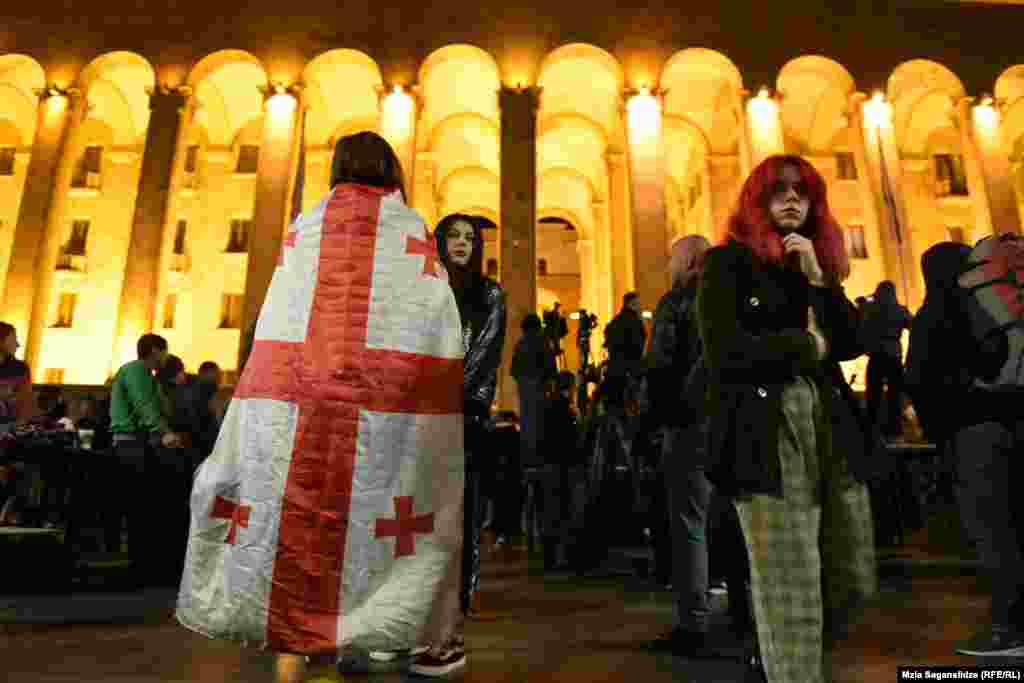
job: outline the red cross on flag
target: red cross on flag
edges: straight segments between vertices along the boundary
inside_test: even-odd
[[[405,206],[398,192],[346,183],[294,222],[259,316],[253,349],[225,417],[215,447],[196,475],[191,500],[191,529],[176,618],[188,628],[211,637],[242,641],[278,652],[327,655],[350,645],[376,650],[408,648],[418,643],[445,575],[451,576],[459,557],[463,481],[462,348],[458,311],[444,272],[421,244],[429,234],[418,214]]]

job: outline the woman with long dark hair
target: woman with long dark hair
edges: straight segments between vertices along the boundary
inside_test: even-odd
[[[483,274],[483,232],[486,222],[482,217],[463,214],[451,214],[440,221],[435,230],[438,255],[447,270],[460,315],[464,348],[465,480],[462,564],[460,591],[461,614],[450,642],[429,644],[431,649],[419,654],[409,669],[414,673],[427,676],[446,675],[465,666],[464,622],[472,607],[473,597],[479,585],[480,571],[480,538],[483,515],[480,492],[482,449],[496,387],[505,335],[506,319],[505,296],[500,285]]]
[[[707,408],[709,421],[708,477],[721,493],[734,498],[748,550],[759,657],[755,657],[751,673],[759,680],[775,683],[822,683],[823,677],[821,556],[818,544],[824,497],[854,485],[846,464],[832,451],[830,418],[835,390],[824,364],[844,357],[844,345],[856,339],[857,314],[839,285],[850,271],[841,230],[831,214],[822,177],[806,160],[795,156],[772,156],[757,166],[744,184],[737,208],[729,220],[723,244],[707,252],[697,300],[698,323],[708,370]]]

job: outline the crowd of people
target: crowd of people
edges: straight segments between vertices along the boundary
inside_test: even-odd
[[[851,271],[841,230],[829,208],[825,181],[809,162],[798,156],[774,156],[759,164],[746,181],[719,245],[692,234],[672,245],[668,265],[672,288],[658,302],[648,334],[638,295],[630,292],[604,332],[607,361],[595,368],[587,360],[577,373],[566,370],[560,344],[568,331],[560,311],[525,315],[509,369],[518,389],[519,464],[540,475],[534,498],[546,570],[585,573],[601,563],[608,541],[618,465],[626,464],[633,496],[648,498],[647,512],[637,524],[651,535],[656,579],[676,593],[676,623],[650,647],[688,657],[711,655],[709,590],[725,582],[734,636],[747,645],[749,681],[808,683],[828,680],[828,651],[878,592],[870,483],[889,440],[903,432],[906,392],[930,441],[955,449],[962,518],[993,581],[991,623],[956,651],[976,656],[1024,654],[1024,574],[1020,505],[1011,492],[1019,478],[1020,420],[1017,409],[1020,385],[995,380],[1017,349],[1001,329],[978,341],[958,277],[972,268],[970,247],[946,242],[932,247],[921,260],[928,296],[915,317],[898,303],[892,282],[882,282],[872,296],[851,302],[842,288]],[[219,420],[211,402],[221,378],[218,367],[206,363],[191,382],[163,338],[147,333],[138,342],[138,359],[121,367],[110,384],[109,431],[120,472],[123,509],[109,530],[111,547],[120,547],[121,516],[127,519],[129,553],[152,581],[174,584],[182,573],[182,546],[166,540],[188,535],[188,496],[193,474],[217,443]],[[399,651],[372,651],[378,661],[411,656],[410,672],[428,676],[448,675],[466,666],[465,622],[474,615],[480,579],[482,529],[486,521],[498,432],[492,411],[506,330],[505,294],[482,269],[484,218],[453,213],[433,229],[438,258],[446,271],[461,323],[465,469],[458,598],[450,597],[455,626],[444,638]],[[0,323],[3,414],[21,418],[32,389],[28,369],[13,357],[19,343],[12,327]],[[339,142],[331,188],[350,183],[402,189],[401,174],[390,148],[361,167],[380,170],[350,178],[337,162],[352,136]],[[862,403],[839,364],[867,354],[867,401]],[[581,314],[581,348],[589,341],[590,317]],[[902,338],[910,328],[910,345],[904,378]],[[156,519],[154,508],[178,511]]]

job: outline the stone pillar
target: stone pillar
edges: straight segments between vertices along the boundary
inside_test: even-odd
[[[295,147],[296,135],[301,109],[301,90],[297,85],[286,90],[266,92],[263,133],[258,162],[253,215],[253,233],[250,237],[244,296],[244,312],[241,338],[258,317],[277,263],[290,216],[292,180],[296,160]]]
[[[30,157],[11,250],[8,272],[3,290],[2,316],[4,320],[14,325],[23,344],[24,357],[32,366],[38,354],[40,340],[35,340],[34,354],[29,354],[28,339],[33,333],[31,326],[36,296],[46,278],[41,276],[42,259],[49,225],[63,209],[65,196],[69,188],[73,163],[70,140],[84,116],[86,99],[74,89],[64,94],[48,89],[40,93],[40,102],[37,112],[37,126]],[[41,335],[44,327],[39,326],[35,333]]]
[[[432,230],[440,219],[438,213],[438,207],[435,202],[436,163],[431,152],[420,152],[416,155],[414,184],[411,189],[411,197],[412,205],[428,224]]]
[[[738,185],[746,179],[746,175],[740,176],[742,172],[742,157],[709,154],[707,160],[705,191],[708,198],[708,213],[707,222],[699,232],[713,244],[717,244],[723,235],[728,217],[735,207],[738,197]]]
[[[920,304],[922,292],[917,279],[913,275],[916,269],[913,259],[912,238],[903,188],[903,175],[893,127],[891,106],[882,100],[865,101],[863,94],[853,95],[851,116],[855,122],[855,145],[862,148],[870,182],[870,191],[877,204],[880,240],[886,263],[886,272],[891,274],[900,301],[913,310]],[[886,198],[883,182],[883,170],[888,179],[891,201]],[[882,162],[884,153],[884,169]]]
[[[763,91],[756,96],[748,99],[743,114],[744,147],[748,150],[746,154],[749,158],[749,167],[746,171],[745,177],[765,159],[770,156],[785,153],[785,148],[778,102],[767,91]]]
[[[617,266],[615,262],[617,239],[611,232],[608,220],[607,203],[601,200],[593,200],[591,207],[593,218],[593,238],[591,242],[596,245],[596,249],[591,249],[591,261],[587,263],[587,268],[592,268],[590,285],[594,293],[594,298],[591,302],[592,310],[603,320],[607,321],[616,309],[616,294],[618,290],[614,276]],[[621,301],[622,294],[618,294],[618,300]],[[583,262],[581,257],[581,276]],[[629,290],[623,288],[622,293]],[[599,272],[601,277],[595,277]]]
[[[389,89],[380,88],[378,92],[379,96],[380,124],[381,135],[389,142],[399,159],[403,173],[407,202],[411,205],[413,201],[415,184],[416,134],[419,106],[416,88],[411,93],[407,92],[398,84]]]
[[[660,93],[650,94],[642,91],[630,98],[627,104],[628,125],[627,129],[630,179],[630,188],[634,242],[633,249],[636,267],[636,289],[643,309],[653,310],[660,298],[669,289],[668,260],[669,235],[665,198],[665,172],[662,133],[662,98]]]
[[[975,238],[994,233],[1021,233],[1021,222],[1009,159],[1004,150],[1001,137],[1000,112],[994,102],[984,102],[975,106],[973,98],[962,98],[958,104],[958,116],[970,193],[976,221],[973,233]]]
[[[503,408],[518,410],[518,391],[509,373],[512,353],[521,334],[520,325],[526,315],[535,311],[537,299],[536,268],[536,215],[537,181],[536,138],[540,89],[531,87],[522,89],[503,88],[499,94],[501,117],[500,180],[501,188],[500,264],[501,282],[506,294],[507,310],[507,330],[500,383],[500,403]]]
[[[70,102],[71,112],[61,136],[61,145],[59,161],[56,165],[50,197],[41,231],[35,232],[33,239],[38,240],[31,279],[36,283],[33,289],[30,283],[28,290],[31,294],[31,306],[25,345],[25,360],[34,371],[40,358],[43,338],[49,319],[56,265],[62,237],[65,233],[63,224],[66,205],[76,159],[75,136],[86,116],[88,109],[88,101],[84,95],[77,97],[73,95]],[[9,276],[7,290],[14,296],[19,284]],[[36,176],[30,166],[30,174],[25,187],[34,184]],[[23,199],[21,214],[25,214],[25,206],[27,202]],[[41,125],[37,132],[37,141],[43,132]],[[49,102],[59,102],[59,98],[50,98]],[[18,263],[19,275],[24,263]]]
[[[849,125],[851,150],[853,154],[857,175],[857,186],[862,208],[862,217],[866,248],[870,260],[881,260],[883,278],[895,282],[902,281],[898,253],[893,247],[893,240],[887,238],[887,231],[884,213],[884,205],[878,189],[876,169],[869,164],[866,145],[863,106],[866,96],[862,93],[853,93],[849,99]]]
[[[136,355],[135,348],[138,337],[153,330],[161,272],[161,252],[164,245],[174,182],[184,162],[183,150],[186,132],[183,120],[186,115],[190,89],[170,89],[160,87],[150,93],[151,114],[142,160],[132,228],[118,313],[113,370]]]
[[[609,150],[605,155],[609,179],[609,205],[608,209],[609,229],[612,239],[612,299],[616,303],[621,302],[623,295],[636,287],[635,275],[630,183],[625,153],[615,150]]]

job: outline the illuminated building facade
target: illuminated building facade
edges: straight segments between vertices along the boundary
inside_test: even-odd
[[[333,141],[357,130],[377,130],[393,143],[403,163],[411,203],[430,224],[455,211],[485,215],[498,227],[488,235],[485,262],[509,292],[511,348],[523,314],[562,301],[564,311],[587,308],[607,323],[627,290],[636,289],[649,310],[668,285],[666,248],[678,236],[695,232],[716,237],[746,173],[764,156],[782,151],[806,155],[827,178],[834,210],[847,233],[854,272],[846,287],[852,299],[890,278],[913,309],[923,298],[919,256],[933,243],[952,238],[970,243],[995,230],[1019,231],[1024,182],[1024,68],[1005,52],[1023,18],[1021,8],[943,4],[894,17],[845,16],[847,30],[818,16],[796,16],[755,3],[723,3],[712,16],[686,17],[684,7],[639,18],[609,0],[574,7],[508,9],[501,21],[485,21],[456,4],[412,28],[400,9],[363,10],[385,29],[372,39],[357,27],[322,35],[323,21],[268,13],[225,34],[200,2],[187,0],[170,16],[135,20],[114,2],[91,6],[121,20],[118,26],[86,18],[73,27],[56,17],[13,19],[0,36],[0,317],[17,326],[37,382],[99,384],[133,354],[136,337],[149,329],[164,335],[191,371],[206,359],[234,369],[241,331],[255,314],[278,257],[301,157],[304,161],[304,209],[327,193]],[[933,32],[903,33],[905,23],[926,15]],[[67,34],[67,46],[40,49],[44,36]],[[326,17],[345,11],[332,5],[305,12]],[[807,49],[775,44],[770,35],[782,35]],[[955,31],[969,58],[942,31]],[[206,26],[182,38],[177,26]]]

